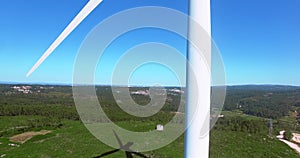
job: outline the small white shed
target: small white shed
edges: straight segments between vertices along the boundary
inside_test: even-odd
[[[164,130],[164,126],[160,124],[159,123],[156,127],[156,130],[159,131],[163,131]]]

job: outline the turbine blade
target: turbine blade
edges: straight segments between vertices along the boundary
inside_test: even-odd
[[[59,46],[80,23],[99,5],[103,0],[90,0],[71,22],[58,37],[50,46],[46,51],[35,64],[30,70],[27,74],[26,77],[29,77],[42,63],[55,49]]]

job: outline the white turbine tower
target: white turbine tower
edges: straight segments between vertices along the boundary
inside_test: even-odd
[[[210,71],[211,61],[211,39],[207,38],[200,38],[202,37],[211,36],[210,5],[210,0],[190,0],[189,10],[191,18],[195,20],[204,30],[200,31],[200,33],[205,33],[208,35],[200,35],[195,32],[199,33],[199,27],[195,26],[195,23],[191,22],[189,24],[189,41],[199,41],[202,43],[201,46],[204,51],[205,52],[201,52],[203,56],[200,56],[196,49],[190,45],[188,47],[188,55],[189,65],[193,68],[193,72],[188,70],[187,75],[187,124],[191,124],[187,129],[185,136],[185,158],[209,158],[209,129],[210,124],[209,120],[210,108],[210,91],[211,83],[210,85],[211,77]],[[193,81],[193,77],[194,77],[195,77],[197,82]],[[198,95],[193,93],[198,91]],[[188,116],[192,114],[192,112],[194,117]],[[198,109],[195,111],[193,110]]]

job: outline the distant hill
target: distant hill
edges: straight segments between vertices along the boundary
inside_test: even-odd
[[[226,98],[223,110],[240,110],[247,114],[261,117],[272,118],[278,118],[287,115],[292,110],[296,110],[294,107],[299,104],[300,98],[300,87],[294,86],[269,85],[268,85],[245,85],[241,86],[228,86],[227,91]]]
[[[230,90],[249,90],[266,91],[287,91],[300,89],[300,86],[281,85],[237,85],[233,86],[227,86],[227,89]]]

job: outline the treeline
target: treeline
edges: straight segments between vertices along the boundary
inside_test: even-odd
[[[76,110],[73,99],[71,96],[70,92],[57,92],[49,91],[46,95],[45,93],[39,94],[13,94],[9,95],[1,94],[0,97],[0,116],[14,116],[27,115],[46,116],[58,118],[63,119],[75,120],[79,120],[80,118]],[[111,121],[148,121],[160,123],[167,123],[173,118],[174,114],[171,112],[177,111],[179,105],[180,99],[180,95],[176,96],[172,95],[168,96],[168,100],[162,108],[161,111],[152,116],[142,118],[133,116],[123,111],[118,105],[114,98],[110,87],[97,87],[97,93],[99,101],[104,111]],[[147,103],[150,101],[148,96],[136,95],[132,97],[138,104]],[[107,120],[106,116],[96,118],[101,118],[100,122],[101,121],[106,122]]]
[[[74,103],[73,98],[71,93],[53,92],[48,92],[50,93],[31,94],[0,94],[0,105],[49,105],[58,104],[66,106],[74,106]]]
[[[116,100],[113,95],[111,87],[107,86],[102,86],[104,87],[96,87],[96,92],[99,99],[100,104],[104,106],[104,107],[108,107],[114,109],[115,105],[117,105],[118,104]],[[168,112],[172,112],[177,111],[179,106],[181,102],[184,102],[185,96],[183,96],[183,100],[181,100],[181,94],[177,95],[175,95],[167,94],[167,99],[164,105],[161,110],[161,111]],[[147,104],[150,103],[151,99],[148,95],[137,95],[131,94],[132,99],[138,104],[142,106]],[[144,91],[149,90],[149,87],[130,87],[129,90],[130,92],[135,91],[142,90]],[[128,88],[127,87],[121,88],[123,87],[117,89],[121,91],[119,92],[122,93],[128,91]],[[170,89],[174,88],[176,87],[166,87]],[[121,102],[125,102],[127,101],[121,100]]]
[[[284,130],[288,133],[290,133],[290,131],[300,131],[300,127],[296,124],[292,122],[279,119],[269,119],[257,117],[241,114],[237,112],[229,112],[231,113],[226,113],[224,117],[223,118],[219,118],[215,125],[214,125],[212,129],[215,130],[234,131],[238,132],[242,132],[252,134],[260,134],[267,135],[272,134],[272,136],[274,136],[278,135],[280,131]]]
[[[59,105],[4,105],[0,105],[0,116],[22,116],[26,115],[33,116],[46,116],[50,118],[66,119],[71,120],[79,120],[80,118],[77,112],[75,107],[70,107]],[[133,116],[125,112],[116,105],[114,104],[110,104],[109,107],[107,106],[102,107],[105,112],[106,116],[102,117],[104,118],[99,121],[103,122],[107,122],[108,121],[106,117],[107,116],[110,120],[115,122],[122,121],[148,121],[160,123],[167,123],[172,119],[174,115],[173,113],[161,111],[152,116],[148,117],[139,117]],[[97,118],[101,118],[99,117],[94,117]]]
[[[234,86],[227,88],[227,94],[224,106],[224,110],[230,111],[234,110],[238,110],[242,111],[247,114],[256,116],[260,117],[271,118],[275,119],[284,116],[288,115],[290,111],[294,109],[299,103],[300,97],[300,87],[284,86]]]
[[[245,100],[243,100],[238,103],[240,106],[240,110],[247,114],[256,116],[260,117],[271,118],[275,119],[288,115],[289,113],[292,109],[292,105],[287,103],[279,102],[272,100],[261,99],[257,101]]]
[[[262,133],[267,134],[268,128],[268,121],[259,119],[248,119],[240,116],[226,117],[226,116],[223,118],[219,118],[215,125],[214,125],[213,129],[218,130],[227,130],[241,132],[251,133],[253,134],[258,133]]]
[[[79,120],[79,117],[75,107],[69,107],[61,105],[15,105],[0,105],[0,116],[11,116],[30,115],[45,116],[63,119],[78,120]]]
[[[146,121],[161,123],[161,124],[168,123],[173,118],[174,114],[175,113],[170,113],[172,112],[162,110],[158,112],[151,116],[147,117],[137,117],[130,114],[129,114],[120,108],[116,103],[112,102],[101,102],[100,100],[100,104],[102,105],[102,108],[106,115],[110,120],[115,122],[124,121],[137,121],[148,122]],[[104,118],[101,120],[105,122],[107,120]],[[97,117],[100,118],[100,117],[101,116]]]

